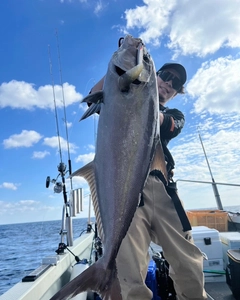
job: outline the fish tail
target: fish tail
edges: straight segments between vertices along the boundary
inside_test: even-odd
[[[100,295],[103,300],[122,300],[120,283],[117,277],[117,273],[116,262],[113,263],[111,267],[107,268],[108,269],[103,268],[102,264],[97,262],[85,271],[84,278],[79,283],[81,291],[91,290],[96,292]],[[80,290],[78,290],[72,295],[74,296],[78,294]]]
[[[101,296],[103,300],[120,300],[124,299],[122,297],[120,284],[118,278],[116,277],[113,281],[111,285],[111,287],[106,293],[102,293]]]
[[[49,300],[63,300],[70,299],[80,293],[90,290],[97,292],[104,300],[122,300],[120,284],[117,275],[116,262],[112,267],[108,269],[104,269],[102,265],[99,260],[67,284]]]

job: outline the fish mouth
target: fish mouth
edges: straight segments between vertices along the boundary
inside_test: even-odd
[[[116,72],[120,77],[126,73],[126,71],[125,71],[119,67],[115,65],[115,70]],[[132,83],[137,85],[141,84],[141,81],[138,79],[134,79],[136,80],[132,81]]]

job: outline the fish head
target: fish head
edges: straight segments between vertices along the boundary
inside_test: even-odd
[[[151,57],[148,52],[143,42],[140,38],[135,38],[128,34],[123,40],[118,50],[114,53],[111,61],[110,62],[110,69],[119,76],[119,87],[120,91],[124,92],[129,90],[131,83],[136,84],[145,83],[149,82],[152,72],[155,76],[155,67]]]

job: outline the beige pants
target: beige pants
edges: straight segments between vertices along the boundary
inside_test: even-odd
[[[166,259],[171,266],[170,271],[170,275],[174,282],[174,286],[179,300],[193,299],[198,300],[208,299],[204,289],[204,279],[202,267],[203,265],[203,260],[201,252],[193,243],[192,239],[187,240],[185,235],[191,236],[191,232],[182,232],[182,226],[171,199],[166,192],[164,185],[157,177],[149,176],[145,187],[143,191],[144,202],[144,206],[137,209],[128,232],[121,245],[117,258],[118,277],[121,285],[123,300],[152,300],[152,293],[145,284],[145,280],[148,268],[149,259],[150,259],[148,251],[151,240],[162,247]]]

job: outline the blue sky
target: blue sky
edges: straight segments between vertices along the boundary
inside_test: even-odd
[[[158,68],[166,62],[175,61],[182,63],[186,67],[188,75],[185,95],[175,97],[167,106],[179,108],[186,116],[186,124],[181,134],[169,144],[176,162],[175,179],[211,180],[198,135],[199,128],[212,171],[216,182],[239,183],[240,173],[240,134],[240,83],[240,1],[206,0],[197,1],[185,0],[113,0],[107,1],[71,0],[9,0],[0,2],[0,34],[1,38],[0,55],[0,118],[1,122],[0,141],[0,224],[60,219],[63,203],[62,196],[53,192],[53,184],[46,190],[45,183],[46,177],[56,178],[58,174],[57,167],[60,161],[49,60],[49,48],[51,53],[52,75],[54,81],[63,161],[67,164],[66,129],[63,110],[62,91],[58,60],[57,34],[60,53],[63,87],[66,109],[70,154],[73,171],[90,161],[94,155],[98,116],[92,117],[79,123],[79,119],[86,109],[86,105],[79,102],[86,96],[91,88],[105,73],[112,54],[117,49],[118,39],[127,33],[142,37]],[[216,206],[211,186],[179,182],[179,193],[187,209]],[[240,187],[218,186],[223,206],[240,205]],[[73,188],[83,187],[84,191],[84,212],[79,216],[86,217],[88,213],[88,185],[81,177],[73,180]],[[69,180],[66,188],[69,192]]]

